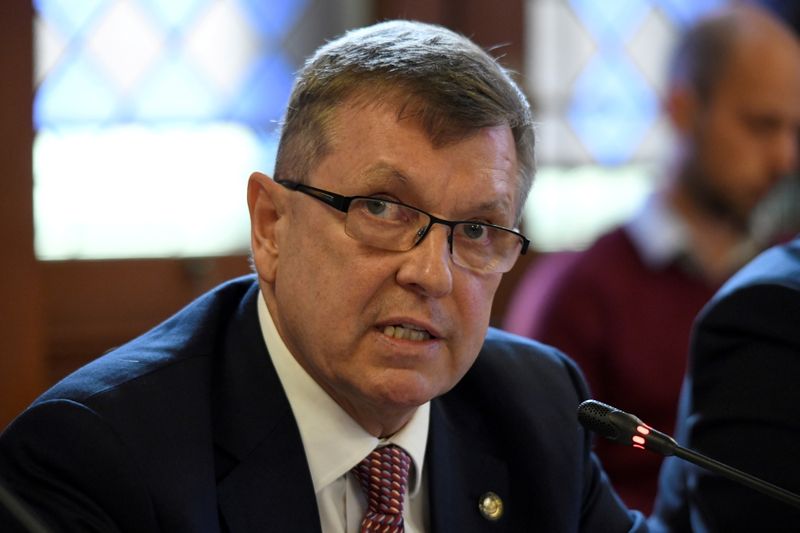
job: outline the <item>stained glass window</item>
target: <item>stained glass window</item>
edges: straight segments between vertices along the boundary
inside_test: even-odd
[[[537,137],[539,173],[526,209],[527,230],[540,249],[580,248],[590,243],[597,234],[628,216],[651,189],[657,177],[658,165],[667,154],[671,141],[668,125],[660,110],[660,100],[668,56],[681,29],[701,15],[724,4],[726,0],[527,0],[526,72],[539,124]]]
[[[244,184],[253,169],[272,173],[275,148],[275,130],[287,100],[294,73],[303,58],[327,38],[363,21],[364,0],[35,0],[36,15],[34,185],[35,243],[38,258],[57,259],[218,255],[247,251],[249,238]]]

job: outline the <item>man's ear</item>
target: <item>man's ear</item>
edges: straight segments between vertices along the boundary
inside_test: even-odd
[[[278,232],[279,220],[285,215],[284,206],[284,188],[276,183],[268,176],[259,172],[253,172],[250,177],[248,184],[247,197],[251,223],[251,245],[253,257],[253,261],[260,278],[270,283],[274,282],[277,269],[279,253],[279,237]]]
[[[668,87],[664,105],[666,113],[670,120],[677,134],[682,137],[691,135],[695,123],[697,119],[697,114],[700,110],[698,96],[695,90],[686,83],[676,83]]]

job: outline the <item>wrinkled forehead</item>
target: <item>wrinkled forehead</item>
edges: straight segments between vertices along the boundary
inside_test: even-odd
[[[434,147],[439,147],[458,142],[472,136],[484,128],[495,126],[508,125],[500,119],[483,114],[473,114],[463,113],[458,117],[453,109],[443,107],[440,101],[444,95],[422,94],[414,89],[387,83],[368,84],[354,88],[337,106],[339,111],[348,108],[358,110],[381,109],[393,112],[398,121],[407,121],[413,123],[422,129],[428,137]],[[339,121],[338,127],[347,126]]]
[[[449,137],[446,142],[434,143],[416,115],[399,113],[396,102],[375,104],[355,101],[338,109],[331,131],[328,156],[321,161],[315,175],[327,177],[339,176],[350,179],[349,186],[360,184],[345,194],[387,192],[418,207],[438,208],[437,199],[454,198],[446,189],[453,189],[461,203],[476,205],[487,203],[503,203],[503,225],[516,224],[519,201],[518,168],[516,149],[510,128],[506,125],[470,130]]]
[[[514,163],[514,176],[515,197],[520,200],[523,185],[522,172],[515,142],[509,124],[490,120],[472,122],[455,120],[443,110],[437,108],[435,104],[424,100],[418,96],[394,87],[388,87],[382,91],[374,92],[374,88],[355,91],[340,103],[336,105],[327,122],[326,140],[329,150],[335,150],[340,143],[336,141],[351,135],[354,126],[351,112],[360,113],[375,110],[385,112],[399,123],[406,124],[419,129],[435,149],[442,149],[480,137],[488,142],[493,136],[484,134],[488,131],[508,131]],[[512,206],[517,220],[521,211],[521,205]]]

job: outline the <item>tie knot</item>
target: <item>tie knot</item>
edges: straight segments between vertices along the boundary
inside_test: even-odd
[[[411,458],[402,448],[394,445],[388,445],[374,450],[353,469],[354,474],[361,485],[367,496],[368,506],[367,512],[362,523],[362,531],[403,531],[402,515],[404,498],[408,481]]]

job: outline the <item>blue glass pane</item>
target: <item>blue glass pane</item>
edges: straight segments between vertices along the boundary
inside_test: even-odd
[[[569,113],[569,121],[578,136],[595,159],[602,164],[615,164],[625,162],[636,149],[642,137],[659,113],[656,98],[646,82],[624,54],[610,54],[605,56],[597,56],[582,73],[576,83]]]
[[[176,58],[164,58],[159,65],[154,68],[148,80],[142,85],[134,105],[133,118],[144,122],[183,120],[206,120],[215,118],[219,113],[223,99],[208,82],[186,63]]]
[[[92,122],[107,121],[111,119],[117,105],[117,96],[113,86],[87,57],[78,55],[72,62],[66,62],[56,69],[43,81],[34,98],[34,123],[37,128],[48,126],[56,127],[61,124],[81,121]]]
[[[675,23],[681,26],[685,26],[695,20],[700,16],[712,10],[727,4],[727,0],[655,0],[655,4],[660,4],[663,9],[671,18]]]
[[[268,36],[275,38],[279,38],[285,35],[305,9],[308,0],[239,0],[240,5],[252,21],[254,26]]]
[[[36,95],[34,113],[37,126],[57,125],[60,120],[98,122],[156,121],[233,119],[261,128],[272,128],[282,115],[293,80],[295,66],[283,54],[281,42],[306,9],[309,0],[237,0],[243,13],[263,38],[261,54],[233,95],[219,93],[219,88],[204,77],[186,57],[182,56],[183,34],[188,34],[198,16],[213,0],[137,0],[137,5],[145,10],[155,23],[171,31],[168,41],[172,46],[139,84],[122,92],[107,79],[98,64],[93,64],[85,44],[109,7],[115,3],[111,0],[34,0],[36,9],[64,35],[69,34],[67,47],[57,69],[46,77]]]
[[[155,18],[161,22],[165,27],[172,28],[180,28],[186,26],[200,10],[200,9],[208,4],[210,0],[139,0],[139,4],[149,10]]]
[[[111,4],[111,0],[34,0],[34,6],[43,18],[55,27],[66,38],[71,38],[77,33],[85,30],[88,23],[102,10]]]
[[[242,121],[260,129],[272,129],[282,117],[292,86],[294,75],[294,68],[280,55],[274,55],[263,59],[257,66],[248,82],[244,84],[241,93],[235,98],[235,105],[232,111],[234,120]]]
[[[646,0],[614,0],[608,1],[586,0],[570,0],[575,13],[580,17],[580,21],[588,28],[601,45],[613,45],[624,41],[638,25],[642,18],[650,7],[650,3]]]

